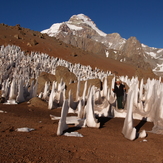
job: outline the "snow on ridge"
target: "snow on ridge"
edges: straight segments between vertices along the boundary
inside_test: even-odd
[[[152,52],[147,52],[145,53],[151,56],[151,57],[156,58],[156,53]]]
[[[91,29],[93,29],[100,35],[104,37],[107,35],[107,34],[98,29],[95,24],[91,21],[92,20],[83,14],[79,14],[75,16],[79,17],[78,18],[83,20],[84,22],[85,23],[91,27],[93,28]]]
[[[163,49],[160,49],[156,52],[159,53],[163,52]]]
[[[149,47],[147,45],[143,44],[141,44],[143,48],[144,47]]]
[[[47,33],[49,29],[44,29],[46,30],[41,31],[41,33]]]
[[[141,45],[144,49],[145,48],[150,47],[148,46],[142,43]],[[153,49],[154,50],[158,48],[152,47],[149,48]]]
[[[41,33],[46,33],[50,35],[48,36],[55,36],[56,34],[56,32],[57,34],[62,23],[56,23],[54,24],[48,29],[41,31]]]
[[[78,27],[78,26],[67,23],[66,23],[69,28],[73,30],[82,30],[83,28],[82,27]]]

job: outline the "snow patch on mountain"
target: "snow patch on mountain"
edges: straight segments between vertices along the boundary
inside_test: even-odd
[[[163,71],[163,63],[161,64],[157,64],[157,65],[152,71],[156,73],[157,74],[158,73],[162,73]]]
[[[83,28],[82,27],[78,27],[78,26],[67,23],[66,23],[69,28],[73,30],[82,30]]]
[[[47,33],[49,36],[54,37],[56,36],[59,31],[59,29],[62,23],[56,23],[54,24],[48,29],[41,31],[41,33]]]
[[[145,53],[151,56],[151,57],[156,58],[156,53],[152,52],[147,52]]]
[[[143,45],[141,46],[145,48],[146,47],[148,46],[144,44],[140,44]]]
[[[163,49],[159,49],[158,51],[157,49],[157,53],[159,53],[163,52]]]

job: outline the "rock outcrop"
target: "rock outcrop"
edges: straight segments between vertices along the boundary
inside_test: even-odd
[[[56,67],[55,75],[56,77],[56,81],[59,83],[62,79],[64,81],[66,85],[69,85],[71,83],[77,82],[77,78],[74,73],[70,72],[68,68],[61,66],[57,66],[59,67]]]

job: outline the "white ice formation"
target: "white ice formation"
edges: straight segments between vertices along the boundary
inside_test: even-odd
[[[145,130],[142,130],[139,134],[139,138],[145,138],[147,135]]]
[[[57,135],[62,135],[64,130],[68,129],[68,126],[66,122],[66,118],[68,113],[69,106],[68,108],[68,102],[69,101],[65,100],[63,105],[61,113],[61,117],[58,124]]]
[[[36,130],[34,128],[22,127],[23,128],[18,128],[14,131],[21,132],[30,132]]]
[[[95,90],[94,91],[94,87],[93,85],[90,89],[89,95],[87,103],[85,110],[86,110],[86,124],[88,127],[92,127],[99,128],[100,127],[100,123],[98,123],[96,117],[95,119],[94,108],[94,101],[93,97],[94,99],[93,95]]]
[[[65,136],[69,136],[78,137],[83,137],[83,135],[77,132],[71,132],[69,133],[68,132],[64,133]]]
[[[136,137],[136,128],[133,127],[133,110],[132,112],[133,106],[133,101],[134,97],[133,99],[134,94],[132,89],[130,89],[128,93],[127,108],[127,114],[125,119],[124,124],[122,131],[122,132],[127,139],[134,140]]]
[[[0,113],[7,113],[7,111],[0,110]]]

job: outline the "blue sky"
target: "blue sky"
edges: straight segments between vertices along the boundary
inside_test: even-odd
[[[2,0],[0,6],[0,23],[4,23],[8,25],[12,25],[20,24],[22,27],[29,28],[36,31],[41,31],[48,28],[55,23],[60,23],[68,20],[73,15],[82,13],[86,15],[92,19],[95,23],[99,29],[108,34],[116,32],[120,34],[124,38],[128,39],[129,37],[134,36],[141,42],[151,47],[163,48],[163,0],[69,0],[71,1],[65,0],[38,0],[40,1],[32,0]]]

